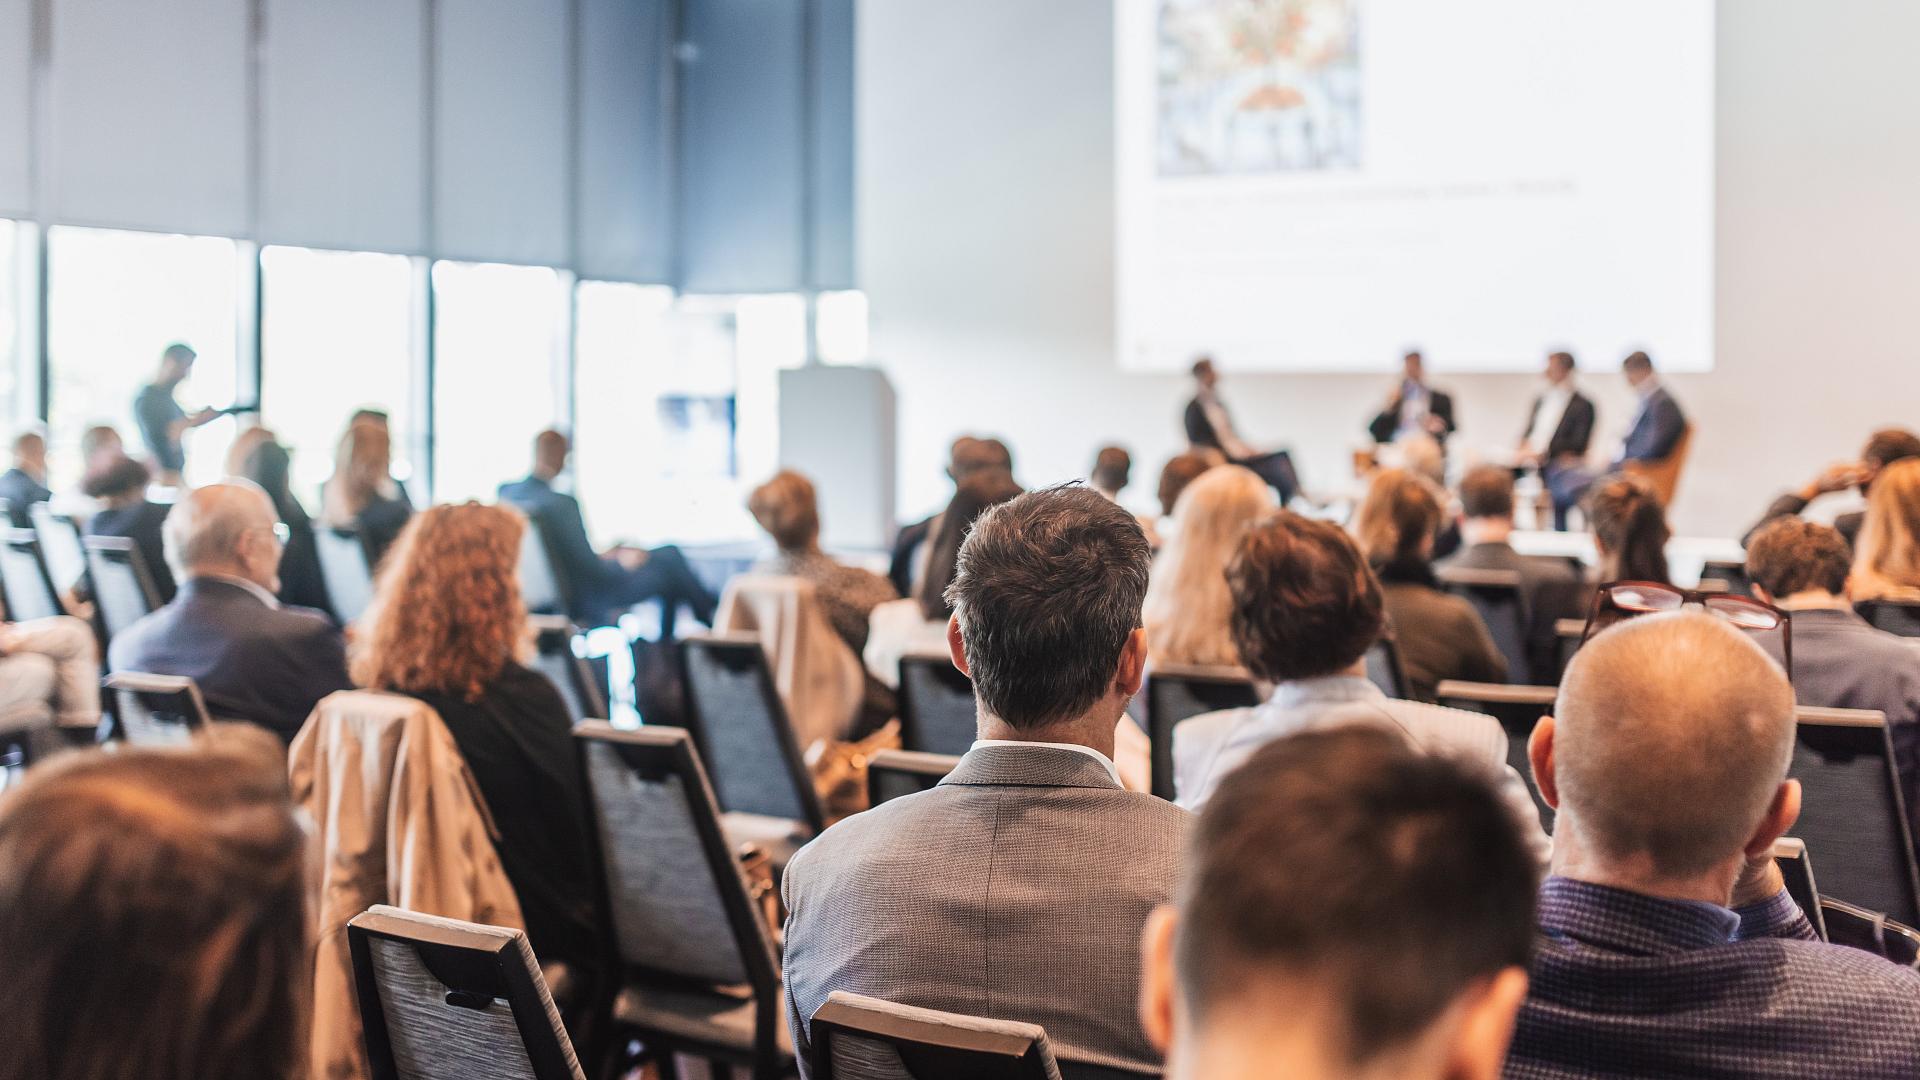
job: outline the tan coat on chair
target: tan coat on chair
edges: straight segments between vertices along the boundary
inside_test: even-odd
[[[736,576],[728,583],[715,620],[716,632],[757,637],[766,653],[777,691],[785,705],[799,746],[804,754],[818,741],[834,742],[845,738],[863,701],[864,686],[860,661],[828,622],[815,598],[812,584],[797,577],[753,574]]]

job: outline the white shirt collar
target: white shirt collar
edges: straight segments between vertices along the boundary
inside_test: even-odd
[[[218,581],[238,587],[251,594],[269,608],[277,610],[282,606],[278,598],[255,582],[241,577],[219,574],[204,574],[196,576],[203,579]]]
[[[977,750],[986,747],[1038,747],[1074,751],[1090,757],[1102,765],[1117,786],[1124,787],[1114,761],[1096,749],[1080,744],[1030,741],[1020,740],[982,740],[974,741],[970,749]]]

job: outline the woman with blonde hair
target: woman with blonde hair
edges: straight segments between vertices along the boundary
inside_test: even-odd
[[[471,503],[433,507],[415,516],[392,548],[350,651],[349,672],[360,686],[412,696],[434,708],[448,728],[473,774],[500,832],[498,856],[521,902],[531,944],[542,961],[562,961],[584,975],[598,965],[592,898],[595,894],[583,800],[571,738],[572,717],[559,692],[547,678],[522,664],[531,643],[517,572],[520,547],[528,535],[524,517],[509,508]]]
[[[1435,542],[1444,519],[1441,498],[1430,482],[1404,469],[1387,469],[1376,473],[1356,514],[1351,530],[1382,584],[1388,616],[1413,698],[1432,702],[1438,684],[1449,679],[1499,683],[1507,680],[1506,664],[1480,615],[1467,600],[1447,593],[1440,586],[1432,567]]]
[[[413,514],[410,506],[394,491],[391,476],[391,437],[386,425],[369,419],[357,419],[349,425],[337,448],[333,475],[323,484],[321,521],[332,529],[356,531],[366,547],[370,563],[377,566]]]
[[[1241,662],[1231,634],[1232,602],[1225,575],[1226,566],[1247,531],[1276,507],[1272,490],[1256,473],[1239,465],[1212,467],[1190,483],[1178,497],[1173,515],[1179,527],[1166,542],[1153,568],[1142,612],[1152,661],[1156,663],[1235,666]]]
[[[1887,465],[1875,476],[1868,490],[1868,507],[1860,532],[1850,585],[1853,600],[1880,600],[1904,603],[1920,603],[1920,459],[1907,459]]]

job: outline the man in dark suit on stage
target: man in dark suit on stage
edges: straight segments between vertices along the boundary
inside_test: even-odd
[[[1568,512],[1578,498],[1575,489],[1589,449],[1596,418],[1595,404],[1574,385],[1575,359],[1569,352],[1555,352],[1549,356],[1545,375],[1547,384],[1534,400],[1517,450],[1520,465],[1537,468],[1552,500],[1555,529],[1565,531]]]
[[[1183,424],[1189,442],[1193,447],[1219,450],[1230,462],[1249,468],[1274,488],[1283,507],[1299,492],[1299,481],[1289,454],[1285,451],[1261,452],[1244,442],[1235,430],[1230,417],[1216,390],[1219,375],[1211,359],[1203,356],[1197,359],[1190,370],[1196,384],[1196,393],[1184,409]]]
[[[1673,452],[1688,426],[1681,408],[1659,379],[1652,362],[1646,353],[1636,351],[1623,361],[1622,372],[1639,397],[1640,404],[1621,450],[1613,464],[1616,471],[1630,462],[1652,464],[1666,460]]]
[[[1403,358],[1403,378],[1384,408],[1368,424],[1368,431],[1376,443],[1386,444],[1411,434],[1428,434],[1444,447],[1447,438],[1457,429],[1451,395],[1426,385],[1423,355],[1416,350],[1407,352]]]

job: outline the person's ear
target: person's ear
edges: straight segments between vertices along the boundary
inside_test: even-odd
[[[1551,808],[1558,810],[1559,804],[1554,753],[1555,721],[1551,715],[1543,715],[1535,726],[1528,741],[1527,755],[1534,782],[1544,802]]]
[[[1750,581],[1750,587],[1755,598],[1770,605],[1776,605],[1776,601],[1772,594],[1763,586],[1757,582]]]
[[[1800,782],[1796,779],[1789,779],[1782,782],[1769,805],[1768,809],[1745,846],[1744,852],[1749,860],[1754,860],[1771,851],[1776,840],[1787,833],[1797,821],[1801,809],[1802,793]]]
[[[1444,1074],[1450,1080],[1496,1080],[1501,1074],[1514,1032],[1518,1012],[1526,996],[1528,977],[1522,968],[1516,966],[1504,969],[1490,979],[1468,991],[1468,996],[1460,1004],[1462,1011]]]
[[[1149,914],[1141,935],[1141,973],[1138,1006],[1139,1017],[1150,1044],[1165,1057],[1169,1055],[1175,1032],[1175,1003],[1177,983],[1174,967],[1174,940],[1178,923],[1178,913],[1172,905],[1161,905]]]
[[[1148,647],[1144,628],[1136,628],[1129,635],[1123,647],[1116,675],[1117,689],[1130,699],[1139,692],[1143,684],[1148,655]]]
[[[965,653],[963,637],[956,613],[949,618],[946,630],[947,641],[952,664],[963,674],[971,676]]]

